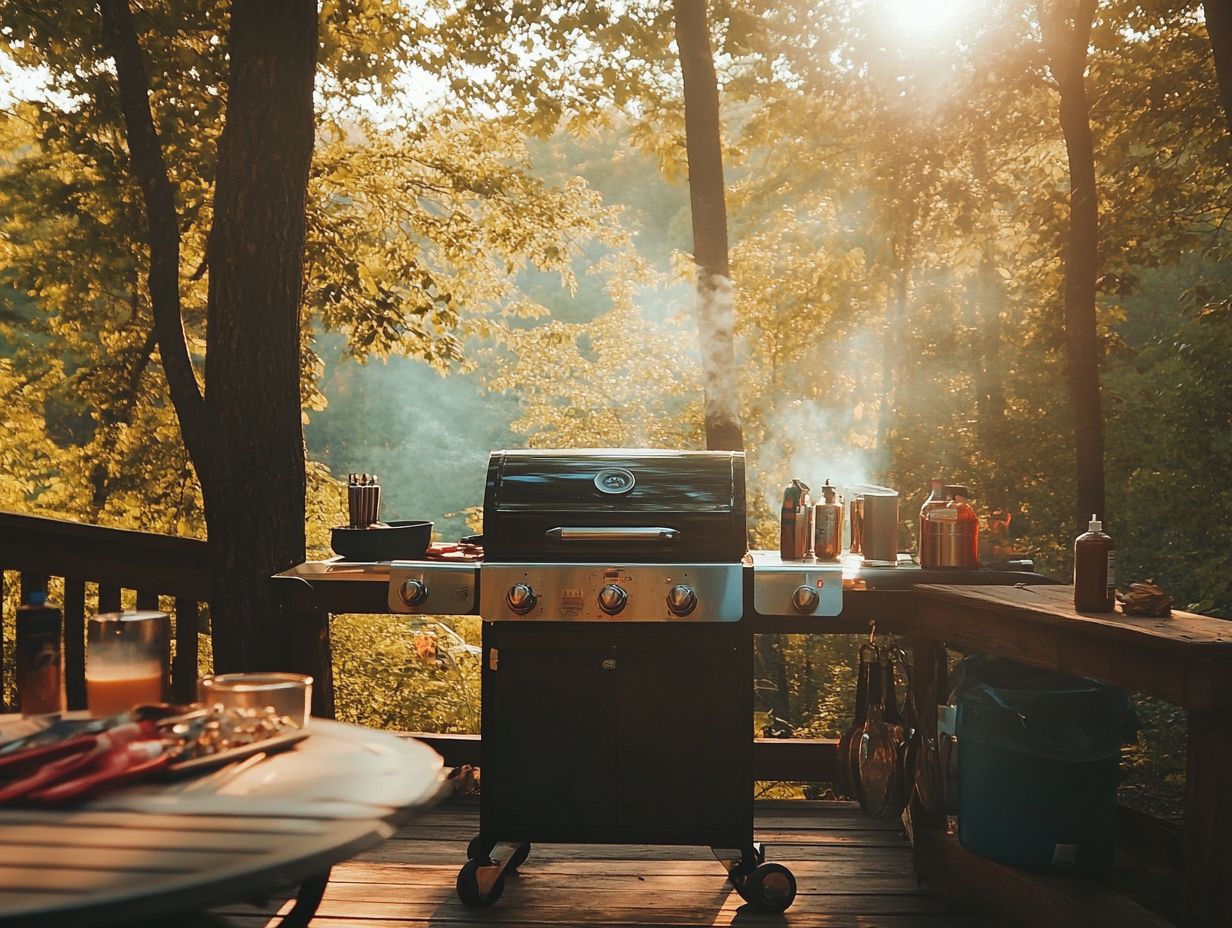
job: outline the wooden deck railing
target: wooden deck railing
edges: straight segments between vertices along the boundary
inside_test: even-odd
[[[85,625],[88,614],[120,611],[125,590],[135,592],[135,605],[144,610],[162,608],[173,615],[175,638],[172,685],[175,698],[183,702],[195,699],[198,655],[199,605],[208,599],[209,578],[206,542],[11,513],[0,512],[0,604],[6,581],[18,573],[23,598],[32,589],[46,589],[50,578],[62,578],[64,626],[63,643],[67,704],[69,709],[85,709]],[[4,637],[0,633],[0,669],[13,662],[4,652]],[[12,701],[0,690],[0,703],[12,708]],[[12,619],[0,613],[0,627]]]

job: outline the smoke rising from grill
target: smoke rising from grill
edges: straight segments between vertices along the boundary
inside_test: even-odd
[[[863,407],[835,408],[817,401],[807,400],[793,403],[770,418],[765,429],[768,437],[757,449],[757,479],[768,507],[776,513],[780,506],[782,489],[794,476],[804,480],[819,498],[818,489],[827,479],[847,496],[849,488],[874,484],[888,462],[884,450],[874,448],[871,433],[874,427]]]
[[[723,274],[703,273],[700,280],[697,319],[703,377],[707,434],[713,448],[734,449],[743,447],[741,433],[739,368],[733,344],[735,311],[731,279]]]

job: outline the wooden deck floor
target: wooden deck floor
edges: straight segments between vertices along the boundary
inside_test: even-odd
[[[412,928],[423,925],[460,927],[496,924],[514,926],[580,925],[657,926],[774,925],[875,928],[992,928],[1002,923],[993,916],[965,913],[919,886],[912,872],[909,844],[898,825],[871,821],[852,804],[802,803],[757,805],[757,838],[769,846],[768,858],[788,865],[797,877],[799,892],[793,907],[781,917],[750,911],[725,881],[722,869],[705,848],[537,845],[519,874],[509,880],[502,898],[489,910],[473,913],[456,901],[454,879],[464,859],[466,843],[477,832],[477,804],[445,804],[422,816],[376,850],[336,868],[313,926],[320,928]],[[238,905],[216,910],[244,928],[264,925],[277,906],[276,901],[263,910]]]

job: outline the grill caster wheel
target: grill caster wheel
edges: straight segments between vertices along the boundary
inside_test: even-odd
[[[491,856],[492,847],[484,844],[478,835],[468,843],[466,854],[468,860],[489,860]]]
[[[456,891],[459,899],[468,909],[486,909],[498,900],[504,889],[504,876],[491,861],[471,859],[459,871],[456,881]],[[489,884],[486,893],[481,887],[481,871],[488,869],[497,870],[497,876]]]
[[[783,912],[793,903],[798,888],[793,874],[783,865],[775,863],[763,863],[758,866],[742,880],[737,880],[736,887],[742,898],[757,910],[767,912]]]
[[[531,848],[530,843],[525,842],[517,845],[514,849],[505,865],[505,870],[515,870],[523,864],[528,858]]]

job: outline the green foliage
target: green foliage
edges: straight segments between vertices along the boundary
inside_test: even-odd
[[[335,657],[336,713],[340,720],[379,728],[431,732],[478,732],[480,701],[478,640],[479,620],[466,617],[442,617],[430,623],[391,620],[389,616],[344,616],[332,621],[332,635]]]

